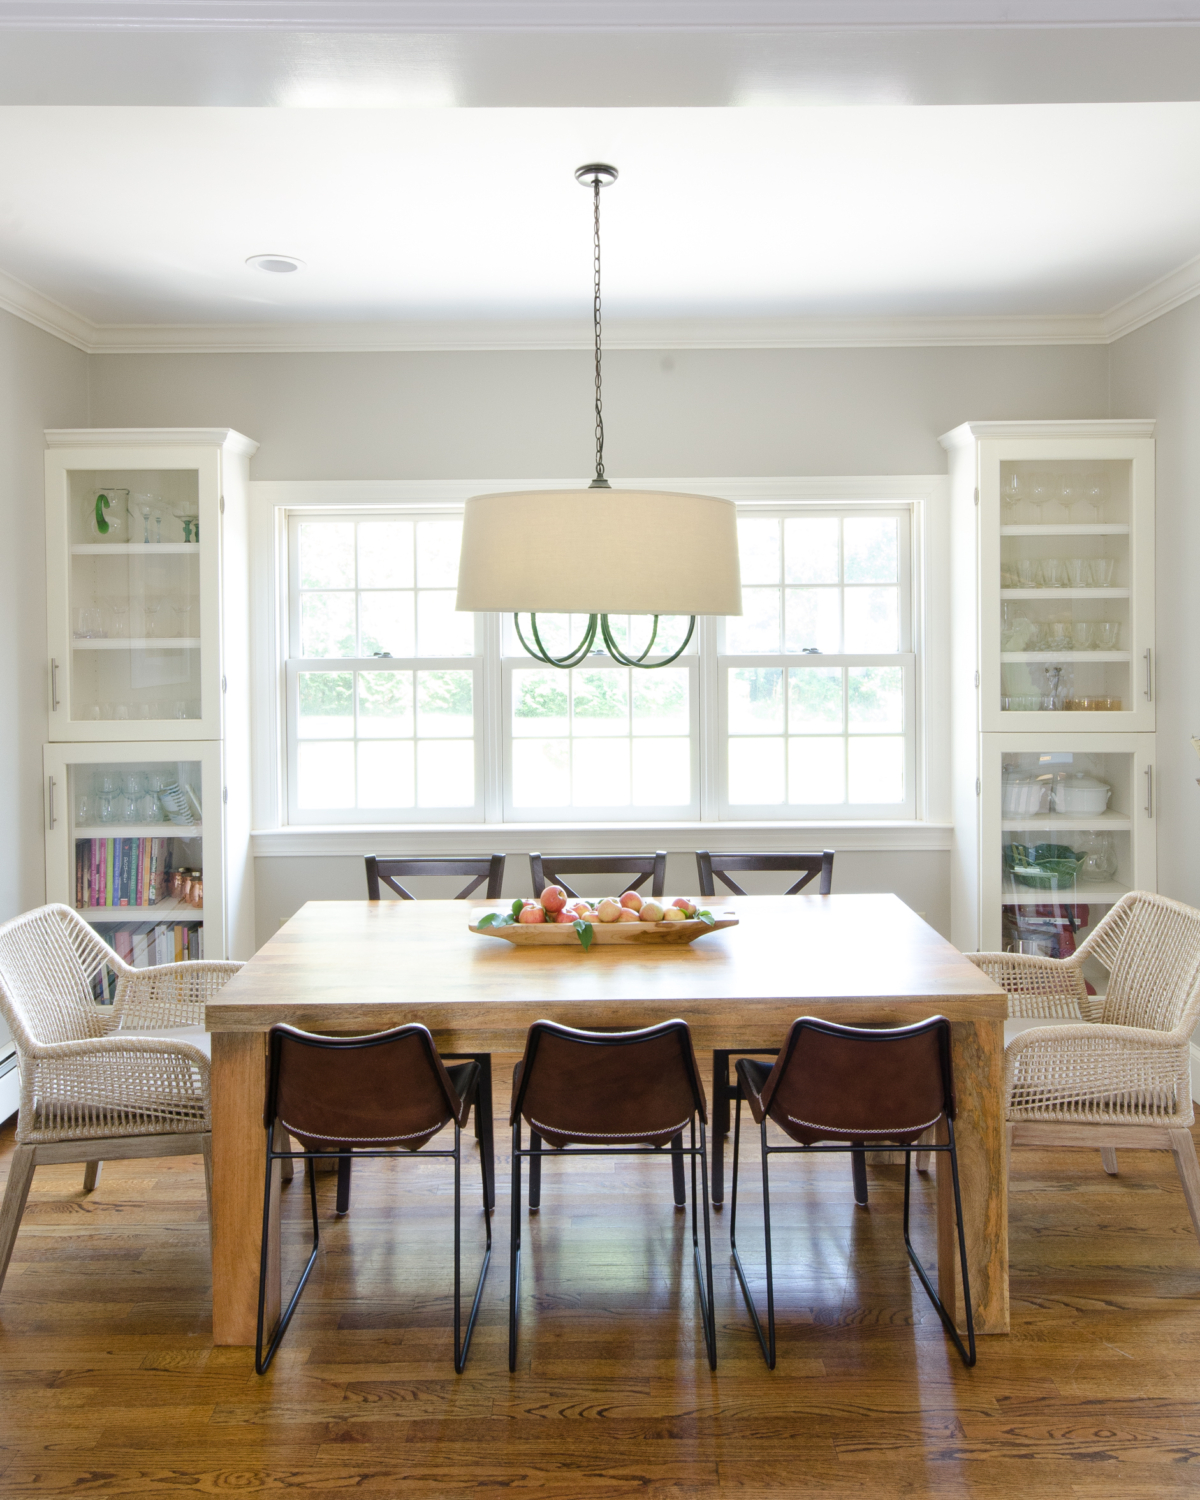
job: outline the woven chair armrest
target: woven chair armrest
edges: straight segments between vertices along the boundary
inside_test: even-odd
[[[1188,1034],[1182,1030],[1168,1032],[1118,1025],[1085,1022],[1034,1028],[1021,1032],[1008,1043],[1005,1049],[1006,1056],[1013,1056],[1040,1046],[1053,1048],[1057,1043],[1102,1043],[1105,1051],[1111,1051],[1113,1044],[1135,1052],[1176,1050],[1187,1045]]]
[[[114,1004],[113,1024],[124,1031],[139,1028],[156,1029],[186,1025],[203,1025],[205,1006],[244,965],[236,962],[200,960],[173,963],[135,970],[122,977]]]
[[[1009,998],[1009,1018],[1077,1020],[1088,1014],[1091,1009],[1079,962],[1012,953],[976,953],[965,955],[997,984],[1006,990]]]
[[[23,1050],[23,1057],[39,1064],[121,1054],[143,1054],[156,1056],[175,1054],[183,1054],[207,1076],[210,1065],[208,1057],[201,1048],[179,1038],[158,1038],[130,1033],[111,1033],[105,1036],[34,1045]]]

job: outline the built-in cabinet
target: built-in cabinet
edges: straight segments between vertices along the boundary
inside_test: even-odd
[[[966,423],[940,439],[949,452],[951,482],[952,718],[955,841],[952,856],[952,941],[965,951],[1020,951],[1067,957],[1125,890],[1156,888],[1154,754],[1154,439],[1150,421]]]
[[[230,430],[88,430],[47,431],[46,498],[48,588],[47,737],[44,759],[48,899],[72,904],[123,956],[140,966],[190,957],[248,958],[253,948],[253,909],[249,843],[250,814],[247,523],[248,460],[258,445]]]

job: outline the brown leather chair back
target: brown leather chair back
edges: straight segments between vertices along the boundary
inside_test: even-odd
[[[595,1146],[663,1145],[686,1128],[697,1112],[707,1121],[706,1102],[686,1021],[674,1020],[641,1030],[618,1033],[602,1033],[572,1029],[549,1021],[538,1021],[531,1027],[515,1086],[510,1124],[520,1116],[550,1145],[560,1147],[572,1142]]]
[[[794,1021],[785,1045],[761,1088],[758,1104],[792,1138],[804,1143],[832,1140],[869,1144],[879,1141],[911,1142],[944,1116],[953,1119],[955,1111],[950,1053],[950,1024],[944,1017],[936,1016],[910,1026],[884,1029],[849,1027],[811,1017]]]
[[[470,1108],[450,1080],[427,1028],[417,1023],[368,1036],[342,1037],[311,1034],[287,1025],[274,1025],[269,1035],[269,1064],[266,1124],[278,1119],[286,1130],[299,1138],[333,1148],[354,1146],[366,1149],[406,1148],[416,1150],[453,1119],[463,1125]]]

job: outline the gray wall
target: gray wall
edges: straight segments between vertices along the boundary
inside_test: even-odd
[[[0,851],[0,921],[45,901],[41,747],[45,738],[47,682],[43,428],[84,426],[88,424],[87,357],[73,347],[6,312],[0,311]]]
[[[1113,344],[1110,349],[1111,407],[1114,416],[1151,416],[1157,420],[1156,589],[1158,864],[1160,892],[1200,907],[1200,760],[1189,741],[1200,734],[1200,441],[1200,299],[1194,299]]]

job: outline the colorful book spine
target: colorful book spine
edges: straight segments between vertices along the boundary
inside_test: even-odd
[[[103,903],[107,908],[119,904],[114,899],[114,848],[115,840],[104,840],[105,880],[105,899]]]
[[[159,872],[162,859],[162,848],[164,841],[158,838],[154,838],[149,841],[150,846],[148,867],[147,898],[148,904],[153,905],[157,904],[159,897],[160,876]]]

